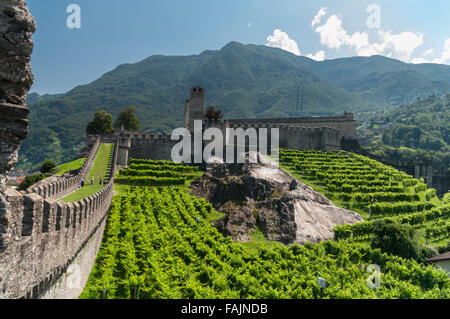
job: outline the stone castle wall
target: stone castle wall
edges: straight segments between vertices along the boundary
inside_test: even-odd
[[[23,195],[11,189],[7,190],[7,198],[10,203],[13,216],[8,226],[7,243],[0,254],[0,298],[33,298],[37,297],[54,284],[65,271],[70,263],[82,249],[92,235],[96,233],[98,227],[105,217],[111,201],[113,184],[109,183],[99,192],[87,198],[74,203],[57,202],[52,199],[45,199],[34,193]]]
[[[245,130],[253,127],[259,136],[260,129],[266,129],[268,134],[269,148],[271,138],[270,134],[272,128],[278,128],[279,132],[279,148],[298,149],[334,150],[340,150],[340,130],[330,127],[316,127],[312,128],[306,127],[300,127],[283,124],[272,124],[250,123],[244,123],[240,124],[236,123],[229,123],[229,128],[241,128]]]
[[[50,291],[55,292],[54,288],[61,276],[65,275],[67,269],[83,250],[93,236],[97,238],[102,236],[105,220],[111,201],[113,193],[113,179],[117,161],[118,149],[118,143],[114,148],[112,162],[109,168],[107,185],[101,190],[93,195],[74,203],[59,202],[49,197],[45,198],[35,193],[24,194],[10,188],[5,192],[9,207],[10,215],[3,234],[3,245],[0,251],[0,299],[7,298],[36,298],[44,296]],[[90,271],[89,266],[85,266],[85,271]],[[99,245],[94,245],[94,248],[98,249]],[[62,292],[67,295],[67,289]],[[76,297],[72,292],[72,297]]]
[[[97,230],[93,232],[82,249],[66,268],[63,274],[52,284],[47,287],[37,298],[42,299],[77,299],[83,291],[95,262],[101,244],[106,223],[106,214],[102,221],[98,226]]]
[[[171,159],[171,153],[172,149],[179,141],[171,141],[171,135],[153,134],[144,134],[140,136],[136,136],[136,133],[131,139],[131,147],[129,152],[129,156],[133,158],[142,159],[165,160]]]
[[[100,143],[116,143],[119,145],[118,150],[118,165],[125,166],[129,158],[163,160],[169,160],[171,157],[171,151],[173,147],[178,141],[171,141],[171,135],[165,134],[156,134],[141,132],[125,131],[114,134],[104,134],[100,136]],[[92,146],[97,137],[91,135],[87,137],[85,142],[87,146]]]
[[[297,149],[336,150],[340,150],[340,131],[332,127],[301,127],[284,124],[236,124],[230,125],[227,123],[206,123],[203,129],[212,128],[217,128],[222,132],[224,139],[224,150],[223,154],[226,158],[226,144],[234,145],[238,141],[231,141],[226,129],[228,128],[232,129],[241,128],[246,131],[250,128],[254,128],[258,137],[263,128],[267,133],[267,153],[270,154],[271,140],[272,142],[271,129],[276,128],[279,130],[279,142],[278,146],[282,148]],[[119,165],[126,166],[129,158],[160,160],[170,160],[172,149],[180,140],[171,140],[171,135],[165,134],[154,134],[139,132],[124,131],[119,133],[102,135],[100,138],[101,143],[106,143],[114,141],[119,144]],[[95,138],[94,136],[87,136],[86,145],[93,145]],[[204,147],[210,141],[204,141]],[[248,145],[254,150],[253,145]],[[192,141],[192,149],[194,144]]]
[[[226,121],[230,126],[241,125],[251,125],[264,124],[283,125],[310,128],[316,128],[327,127],[336,129],[340,131],[339,140],[343,138],[350,139],[357,139],[356,124],[352,113],[344,113],[344,116],[324,117],[296,118],[277,118],[255,119],[231,119]]]
[[[32,186],[23,193],[27,194],[34,193],[39,195],[45,199],[50,198],[54,199],[63,197],[68,194],[72,193],[74,191],[79,187],[81,179],[86,179],[90,168],[93,164],[99,148],[100,144],[100,139],[101,138],[97,137],[92,145],[88,156],[80,169],[79,173],[72,177],[35,187]]]

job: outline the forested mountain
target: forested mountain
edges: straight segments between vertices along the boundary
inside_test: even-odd
[[[339,87],[344,89],[350,93],[357,94],[366,100],[372,102],[385,106],[396,106],[413,101],[414,99],[428,96],[433,94],[442,95],[450,91],[450,66],[437,64],[409,64],[396,60],[381,56],[373,56],[368,58],[364,57],[359,57],[345,58],[320,62],[312,62],[310,66],[324,78]]]
[[[416,150],[424,156],[428,156],[433,155],[435,162],[435,168],[437,168],[443,173],[450,173],[450,93],[440,97],[433,95],[401,106],[372,119],[369,128],[375,131],[375,135],[379,134],[380,140],[375,140],[372,149],[381,154],[381,149],[386,146],[397,147],[395,148],[403,147]],[[409,156],[407,152],[405,156]]]
[[[57,162],[75,158],[84,140],[86,126],[97,110],[103,109],[115,116],[125,107],[135,106],[143,130],[166,132],[182,124],[184,100],[188,97],[190,86],[203,85],[207,91],[207,104],[222,110],[226,118],[278,117],[324,115],[334,115],[349,111],[357,113],[385,109],[432,93],[443,94],[450,91],[450,67],[441,65],[410,65],[394,60],[377,56],[368,58],[351,58],[317,62],[305,57],[300,57],[279,49],[231,42],[218,51],[206,51],[198,55],[188,56],[152,56],[138,63],[121,65],[88,85],[79,86],[63,95],[39,96],[35,94],[29,95],[30,119],[30,135],[22,146],[19,166],[23,168],[34,167],[50,156]]]
[[[37,93],[34,92],[27,95],[27,104],[29,105],[33,104],[47,100],[59,98],[60,97],[64,95],[62,94],[48,94],[42,95],[42,96]]]

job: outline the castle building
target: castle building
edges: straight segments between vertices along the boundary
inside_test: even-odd
[[[211,128],[217,128],[222,132],[224,139],[224,153],[226,145],[231,145],[236,143],[234,139],[229,136],[230,129],[242,128],[244,130],[251,128],[255,129],[258,135],[262,129],[269,134],[268,140],[273,139],[270,135],[271,129],[275,128],[279,130],[279,148],[300,149],[327,150],[336,151],[342,149],[343,144],[351,141],[357,145],[356,123],[352,113],[344,113],[344,116],[328,117],[293,118],[234,119],[224,120],[208,120],[205,107],[206,89],[198,85],[190,89],[190,97],[185,101],[184,110],[184,126],[194,136],[194,121],[202,121],[202,131]],[[155,134],[143,132],[134,132],[122,130],[111,135],[104,135],[101,139],[114,141],[119,140],[118,165],[126,165],[128,157],[144,159],[165,160],[170,160],[172,148],[180,141],[171,139],[171,134]],[[86,142],[88,147],[95,141],[95,136],[89,136]],[[203,147],[208,143],[203,140]]]

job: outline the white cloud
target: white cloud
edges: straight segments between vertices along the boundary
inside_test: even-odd
[[[295,40],[289,38],[288,34],[278,29],[273,30],[273,35],[269,35],[267,38],[268,43],[265,45],[271,47],[279,48],[292,53],[299,56],[301,55],[301,53]]]
[[[359,33],[361,32],[355,32],[349,39],[346,44],[354,48],[358,56],[369,56],[381,54],[384,50],[387,44],[383,43],[370,43],[368,34],[365,32]]]
[[[408,62],[411,60],[411,56],[415,49],[419,47],[423,44],[423,33],[413,33],[408,31],[397,34],[392,34],[389,32],[385,32],[380,30],[379,34],[387,48],[393,49],[397,54],[400,59]]]
[[[319,61],[324,61],[325,59],[325,52],[323,50],[316,52],[316,54],[315,55],[309,54],[305,56],[307,57],[314,60]]]
[[[431,59],[426,59],[425,57],[429,56],[434,55],[434,49],[430,49],[426,51],[422,54],[422,57],[414,58],[411,62],[416,64],[425,63],[450,64],[450,38],[445,40],[444,45],[444,50],[441,56],[437,58]]]
[[[328,7],[322,7],[315,16],[311,24],[314,29],[320,36],[320,42],[328,48],[338,50],[342,47],[347,47],[353,49],[358,56],[366,56],[381,55],[401,60],[410,63],[429,63],[450,64],[450,38],[446,39],[444,45],[444,50],[440,56],[436,58],[435,51],[433,48],[427,50],[419,56],[414,57],[414,52],[424,44],[424,33],[407,31],[395,34],[391,31],[381,30],[370,35],[378,37],[378,41],[374,42],[369,41],[369,33],[357,31],[353,33],[348,32],[342,27],[343,22],[341,18],[334,14],[330,16],[324,24],[319,26],[323,17],[328,14]],[[279,48],[300,56],[301,52],[296,41],[290,38],[288,34],[276,28],[271,35],[267,36],[267,46]],[[307,54],[306,57],[319,61],[325,60],[325,51],[321,50],[313,54]]]
[[[423,53],[423,56],[429,56],[434,55],[434,49],[432,48],[428,50]]]
[[[289,37],[288,34],[278,29],[274,29],[273,35],[269,35],[267,38],[268,44],[267,42],[266,46],[279,48],[292,53],[299,56],[302,55],[299,48],[297,42]],[[315,55],[311,54],[305,55],[309,58],[319,61],[323,61],[325,58],[325,53],[322,49],[314,54]]]
[[[321,22],[321,18],[327,14],[328,10],[328,8],[326,7],[321,7],[311,24],[312,26],[313,27]]]
[[[418,57],[420,58],[413,58],[411,61],[411,63],[416,64],[431,63],[431,61],[426,59],[422,57]]]
[[[332,15],[325,24],[316,28],[315,30],[320,36],[320,42],[324,45],[331,49],[339,49],[343,46],[349,46],[354,48],[358,55],[367,56],[381,53],[384,49],[384,45],[376,44],[370,44],[368,34],[365,32],[356,32],[350,35],[347,32],[342,26],[342,20],[335,15]]]
[[[342,27],[342,22],[336,15],[332,15],[325,24],[321,26],[316,28],[315,31],[320,34],[320,42],[325,45],[329,48],[334,49],[339,49],[343,45],[347,43],[349,37],[346,31]]]
[[[411,57],[415,49],[419,47],[423,44],[423,33],[415,33],[408,31],[397,34],[381,30],[378,33],[381,42],[371,43],[367,32],[356,32],[350,35],[342,26],[342,20],[336,14],[328,18],[325,24],[318,26],[314,31],[320,35],[320,42],[324,45],[331,49],[339,49],[343,46],[347,46],[353,48],[358,56],[368,56],[380,54],[388,56],[393,56],[407,62],[411,62]]]
[[[440,58],[433,60],[434,63],[438,63],[442,64],[446,63],[450,63],[450,38],[449,38],[445,40],[444,45],[444,50]]]

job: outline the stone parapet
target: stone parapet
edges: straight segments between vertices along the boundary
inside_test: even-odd
[[[57,202],[51,198],[45,199],[34,193],[25,194],[9,189],[6,194],[9,205],[10,215],[2,221],[5,228],[2,239],[3,244],[0,250],[0,299],[11,298],[36,298],[55,282],[96,231],[104,219],[109,208],[113,192],[113,177],[108,184],[98,193],[74,203]]]
[[[56,181],[52,183],[31,187],[22,193],[25,194],[29,194],[33,193],[37,194],[45,199],[56,199],[61,198],[68,194],[72,193],[74,191],[79,187],[81,179],[86,179],[87,176],[93,164],[99,148],[100,144],[100,139],[98,136],[95,143],[92,146],[88,156],[79,171],[77,175],[61,180]]]

